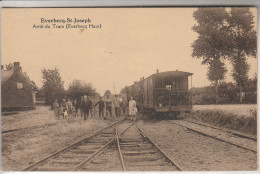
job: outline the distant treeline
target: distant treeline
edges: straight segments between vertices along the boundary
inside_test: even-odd
[[[79,100],[82,96],[87,95],[91,97],[93,99],[98,99],[100,95],[100,94],[96,92],[96,90],[91,83],[87,83],[83,81],[75,79],[72,82],[71,81],[67,90],[64,89],[64,81],[63,81],[59,71],[58,68],[51,69],[47,69],[43,68],[42,71],[43,84],[36,94],[37,101],[38,100],[46,101],[45,102],[45,104],[52,105],[56,98],[59,102],[64,98],[69,98],[75,100]]]
[[[235,83],[229,82],[220,82],[219,85],[218,91],[219,95],[219,100],[218,104],[233,104],[240,103],[239,88]],[[210,86],[202,87],[195,88],[195,87],[191,88],[192,94],[192,100],[193,104],[198,105],[216,104],[216,89],[214,85]],[[256,75],[253,79],[249,79],[247,83],[246,84],[245,92],[243,92],[243,103],[248,104],[256,104],[257,102],[257,79]]]

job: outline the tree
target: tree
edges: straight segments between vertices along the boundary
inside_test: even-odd
[[[41,88],[37,91],[36,95],[36,99],[40,101],[44,101],[45,95],[43,88]]]
[[[106,93],[105,91],[104,96],[111,95],[111,94],[110,90],[106,90]]]
[[[45,103],[47,104],[51,104],[53,103],[55,99],[60,99],[65,96],[65,91],[63,86],[64,84],[64,82],[63,82],[58,69],[57,68],[53,69],[47,69],[43,68],[42,70],[43,80],[43,87],[42,87],[44,92],[45,98]]]
[[[254,29],[253,23],[253,16],[249,8],[231,8],[231,10],[227,11],[223,8],[199,8],[193,15],[196,20],[198,24],[193,27],[193,30],[199,34],[198,40],[195,40],[192,46],[193,50],[192,56],[196,58],[203,58],[202,64],[209,64],[209,71],[213,67],[221,73],[221,69],[223,70],[224,66],[221,66],[220,59],[226,59],[230,60],[233,67],[232,71],[232,75],[238,86],[239,86],[240,102],[242,102],[242,93],[245,88],[248,78],[248,72],[250,67],[246,61],[248,57],[256,57],[256,33]],[[215,84],[217,87],[216,80],[215,80]],[[219,77],[223,77],[221,74]],[[212,61],[216,59],[219,60]],[[227,71],[223,71],[224,73]],[[207,74],[211,74],[210,72]]]
[[[229,16],[227,20],[228,24],[228,31],[230,36],[229,45],[230,49],[228,53],[229,58],[233,66],[232,75],[234,79],[239,87],[240,99],[240,103],[242,103],[242,93],[245,88],[248,78],[249,64],[248,66],[247,59],[248,57],[252,57],[256,58],[256,49],[257,45],[256,32],[253,25],[254,24],[253,20],[253,16],[249,8],[231,8]]]
[[[216,98],[216,102],[218,105],[219,101],[219,94],[218,90],[219,86],[219,81],[224,79],[225,75],[225,74],[227,71],[227,70],[224,63],[219,60],[221,59],[213,59],[213,60],[209,62],[208,72],[207,75],[209,80],[213,82],[214,82]]]
[[[95,89],[93,87],[91,83],[87,83],[83,81],[75,79],[69,84],[69,87],[67,93],[70,97],[79,99],[80,97],[85,95],[92,96],[98,96],[98,94],[97,94]]]
[[[252,103],[256,104],[257,102],[257,75],[256,73],[252,79],[248,79],[245,90],[245,95],[247,102],[248,103]]]
[[[9,70],[13,69],[14,65],[13,63],[8,63],[10,64],[5,64],[5,70],[9,71]]]
[[[197,23],[192,29],[199,34],[198,39],[194,41],[192,45],[193,49],[192,57],[197,58],[202,58],[202,64],[208,65],[208,71],[207,75],[209,80],[212,81],[215,87],[216,103],[220,102],[219,101],[218,90],[218,85],[220,80],[223,80],[227,71],[224,64],[221,59],[225,56],[228,47],[227,46],[228,42],[226,42],[227,36],[227,28],[225,24],[226,19],[228,18],[228,14],[225,10],[225,8],[200,8],[194,12],[193,17],[196,19]]]
[[[120,94],[126,94],[127,92],[127,86],[125,86],[125,87],[121,89]]]

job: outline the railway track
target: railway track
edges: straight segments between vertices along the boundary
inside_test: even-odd
[[[181,120],[183,121],[199,125],[212,128],[213,129],[220,130],[220,131],[229,133],[239,137],[244,138],[255,141],[256,143],[257,139],[258,138],[248,135],[238,132],[228,130],[219,128],[219,127],[214,126],[202,123],[197,122],[195,121],[184,119],[185,120]]]
[[[87,137],[64,148],[31,165],[23,169],[22,171],[141,171],[156,170],[179,171],[182,169],[166,154],[137,126],[136,122],[132,122],[124,120],[113,123],[90,137]],[[121,130],[117,127],[121,126]]]
[[[95,156],[103,151],[112,143],[116,136],[116,125],[120,122],[118,121],[101,130],[89,137],[86,137],[60,150],[38,161],[23,169],[22,171],[68,171],[79,170],[86,163]]]
[[[53,126],[58,124],[60,123],[48,123],[46,124],[39,125],[35,126],[32,126],[20,128],[14,129],[4,130],[3,129],[1,133],[3,134],[19,131],[26,130],[30,129],[39,128]]]
[[[203,131],[198,130],[182,124],[181,123],[171,122],[174,124],[180,126],[189,130],[198,134],[211,138],[215,139],[219,141],[224,142],[237,147],[254,153],[257,153],[257,150],[252,148],[247,147],[243,145],[233,142],[223,138],[217,137],[219,136],[212,135]],[[198,125],[211,128],[213,127],[209,126],[202,124],[204,125],[198,124],[194,123],[196,122],[191,122],[187,121],[187,122]],[[222,132],[226,132],[224,131],[220,129]],[[247,139],[249,139],[248,137]]]
[[[166,154],[139,128],[137,124],[136,124],[123,134],[118,137],[117,142],[121,161],[124,171],[179,171],[183,170]]]
[[[120,124],[121,128],[122,126],[121,133],[118,128],[119,127],[119,123],[118,122],[115,128],[116,128],[116,137],[111,140],[111,144],[106,148],[97,152],[97,155],[90,158],[83,164],[77,168],[74,169],[74,171],[120,171],[124,170],[124,168],[120,160],[119,150],[117,142],[118,137],[126,131],[136,123],[126,120],[123,124]]]

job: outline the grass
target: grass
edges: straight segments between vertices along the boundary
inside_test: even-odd
[[[190,118],[194,119],[211,124],[216,126],[223,127],[246,133],[253,135],[257,135],[257,112],[258,111],[250,109],[252,110],[249,110],[250,116],[238,115],[232,113],[228,113],[224,111],[218,110],[200,110],[191,112],[189,115]]]

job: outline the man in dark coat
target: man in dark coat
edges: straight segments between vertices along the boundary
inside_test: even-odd
[[[104,110],[105,104],[104,99],[103,101],[101,96],[99,100],[95,105],[96,108],[96,105],[99,105],[99,118],[105,117],[104,116]]]
[[[127,106],[128,105],[127,100],[126,101],[124,97],[122,97],[122,101],[120,103],[120,107],[122,108],[123,114],[126,114],[126,110]]]
[[[83,116],[83,105],[82,105],[84,100],[84,96],[81,96],[80,103],[80,105],[81,117]]]
[[[84,121],[86,121],[86,120],[89,115],[90,110],[92,107],[92,102],[88,97],[86,94],[84,97],[84,100],[82,102],[82,107],[84,114]]]
[[[112,106],[113,102],[112,101],[109,97],[109,95],[107,95],[107,99],[105,101],[107,115],[107,117],[109,113],[110,117],[110,118],[114,117],[112,115]]]

